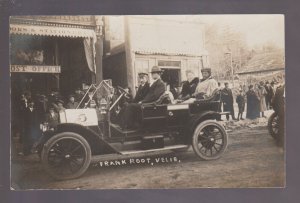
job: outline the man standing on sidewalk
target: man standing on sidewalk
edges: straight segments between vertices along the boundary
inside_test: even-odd
[[[222,91],[223,110],[225,112],[230,112],[230,116],[231,115],[233,120],[236,120],[234,112],[233,103],[233,96],[232,91],[229,87],[229,85],[226,81],[225,86],[225,87]],[[229,116],[227,113],[226,116],[227,121],[229,120]]]

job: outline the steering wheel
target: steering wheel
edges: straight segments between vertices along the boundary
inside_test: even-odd
[[[120,90],[121,94],[124,93],[124,96],[127,97],[128,97],[129,93],[123,88],[119,86],[117,86],[118,90]]]

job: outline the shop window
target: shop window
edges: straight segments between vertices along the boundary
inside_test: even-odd
[[[10,51],[11,65],[54,65],[54,53],[55,53],[54,49],[54,44],[51,39],[42,37],[30,36],[12,36],[10,42],[11,42]]]

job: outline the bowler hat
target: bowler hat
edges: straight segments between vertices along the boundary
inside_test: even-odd
[[[159,68],[161,67],[155,66],[153,66],[151,72],[149,73],[160,73],[163,71]]]

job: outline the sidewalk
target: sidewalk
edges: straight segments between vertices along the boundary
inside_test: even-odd
[[[247,119],[246,118],[246,112],[243,113],[243,116],[244,120],[242,120],[236,121],[232,120],[231,115],[229,121],[226,120],[226,116],[224,115],[222,116],[222,120],[224,121],[221,121],[227,130],[236,130],[244,128],[250,128],[262,127],[266,127],[268,122],[268,119],[270,116],[274,111],[272,110],[268,110],[264,112],[266,118],[261,117],[253,120]],[[234,105],[235,116],[237,119],[238,112],[238,108],[236,102]],[[245,109],[246,111],[246,106]]]

